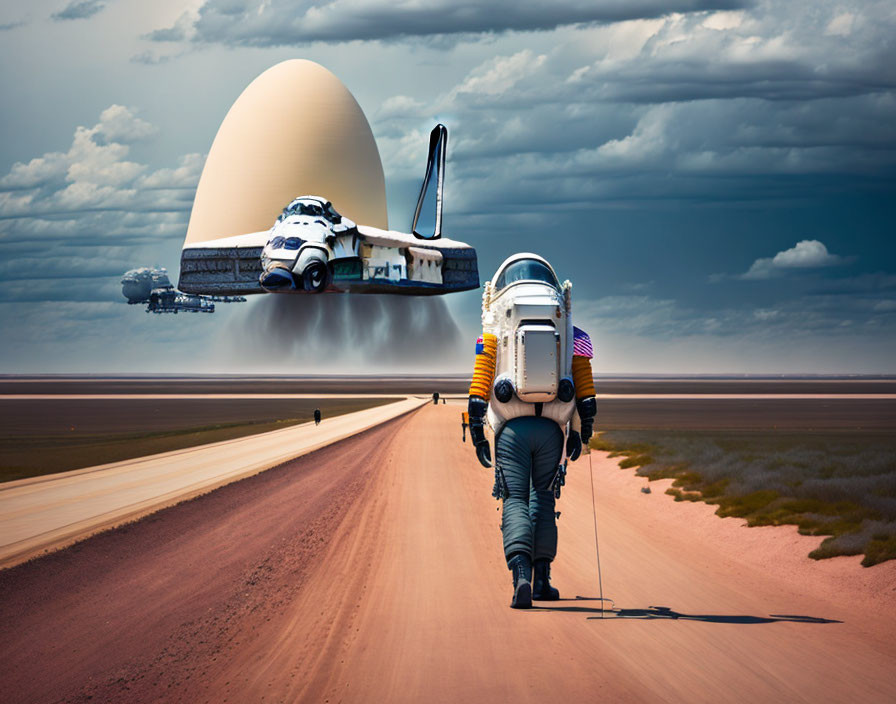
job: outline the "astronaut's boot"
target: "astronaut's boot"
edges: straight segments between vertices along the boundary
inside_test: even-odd
[[[521,609],[531,608],[532,602],[532,566],[531,561],[528,555],[521,553],[515,553],[508,562],[508,566],[512,572],[514,592],[513,599],[511,605],[512,608]]]
[[[550,561],[546,559],[541,559],[534,562],[533,579],[533,590],[532,597],[535,600],[552,601],[559,599],[559,591],[550,584]]]

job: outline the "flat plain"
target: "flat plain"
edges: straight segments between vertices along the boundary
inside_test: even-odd
[[[256,434],[311,421],[315,407],[327,418],[391,402],[395,397],[361,398],[348,396],[339,398],[224,399],[206,398],[134,398],[126,394],[115,394],[108,398],[87,398],[62,395],[45,398],[11,399],[0,394],[0,482],[92,466]]]

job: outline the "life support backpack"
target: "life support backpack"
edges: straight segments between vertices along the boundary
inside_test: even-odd
[[[487,336],[494,336],[495,375],[490,394],[488,418],[497,435],[508,420],[519,416],[532,415],[553,418],[564,430],[575,409],[575,389],[572,376],[573,334],[571,318],[571,285],[567,280],[559,290],[545,283],[523,280],[495,293],[491,281],[486,284],[483,299],[483,340]]]

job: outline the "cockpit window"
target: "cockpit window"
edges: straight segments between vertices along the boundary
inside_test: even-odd
[[[323,211],[319,204],[300,202],[289,207],[289,214],[294,215],[323,216]]]
[[[298,250],[302,243],[302,239],[295,237],[290,237],[285,240],[284,248],[288,250]]]
[[[334,224],[340,224],[343,218],[333,209],[332,204],[328,202],[324,208],[324,215],[327,220]]]
[[[559,284],[551,269],[542,262],[532,259],[521,259],[511,263],[500,273],[495,283],[496,292],[517,281],[537,281],[545,283],[559,290]]]
[[[293,203],[286,207],[278,218],[278,223],[288,217],[296,215],[303,215],[315,217],[326,217],[336,224],[342,219],[331,208],[329,204],[325,207],[313,202],[298,201]],[[331,214],[336,218],[332,219]]]

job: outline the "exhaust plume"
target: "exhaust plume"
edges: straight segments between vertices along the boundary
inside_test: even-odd
[[[438,372],[463,368],[461,332],[442,298],[383,295],[270,295],[239,307],[223,331],[227,361],[245,371],[273,370],[299,374],[332,373],[364,373],[381,371]]]

